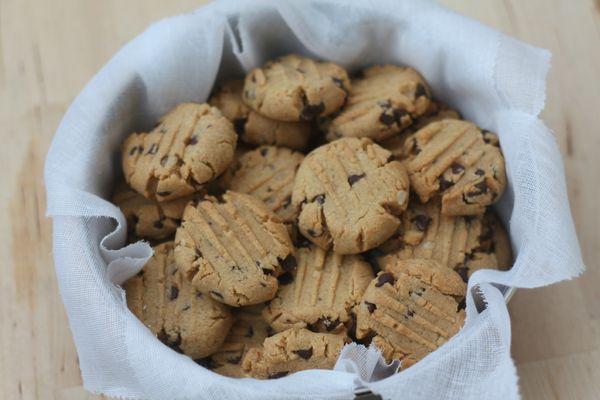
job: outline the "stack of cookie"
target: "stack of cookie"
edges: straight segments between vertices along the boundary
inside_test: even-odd
[[[141,271],[124,285],[129,308],[163,343],[217,372],[232,377],[276,378],[307,368],[332,368],[345,342],[375,343],[388,361],[401,359],[403,368],[414,364],[454,336],[464,323],[464,299],[468,277],[479,268],[507,269],[511,262],[510,242],[501,224],[488,207],[500,198],[506,185],[504,162],[496,135],[460,118],[459,113],[433,100],[427,83],[415,69],[390,65],[370,67],[351,79],[340,65],[288,54],[249,72],[244,81],[228,81],[218,87],[207,104],[182,103],[162,118],[150,133],[132,133],[122,145],[124,183],[117,185],[113,199],[127,218],[130,240],[146,239],[155,245],[153,257]]]

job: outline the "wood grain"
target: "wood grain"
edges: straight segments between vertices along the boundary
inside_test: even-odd
[[[54,132],[68,105],[91,77],[121,46],[158,18],[192,10],[206,1],[199,0],[107,0],[100,2],[73,0],[50,1],[36,0],[0,0],[0,158],[2,166],[0,201],[0,255],[3,261],[0,268],[0,399],[55,399],[60,400],[99,399],[83,390],[75,351],[54,275],[51,253],[51,223],[45,216],[45,196],[42,171],[45,155]],[[442,0],[445,4],[511,35],[553,52],[553,63],[548,82],[547,105],[542,117],[554,132],[564,159],[572,210],[588,271],[579,279],[536,290],[518,290],[510,305],[513,324],[513,354],[518,366],[521,390],[525,399],[591,399],[600,397],[600,276],[600,215],[595,206],[600,174],[597,152],[600,147],[600,111],[600,91],[597,83],[600,64],[600,2],[592,0],[490,0],[486,1]]]

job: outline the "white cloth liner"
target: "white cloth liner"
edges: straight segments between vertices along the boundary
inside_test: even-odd
[[[350,398],[358,382],[387,398],[418,399],[518,399],[517,375],[510,354],[510,322],[503,296],[491,283],[523,288],[538,287],[577,276],[584,268],[568,205],[563,167],[554,137],[538,116],[544,105],[546,75],[551,54],[515,40],[431,2],[407,0],[311,1],[216,1],[192,13],[159,21],[128,44],[94,77],[70,107],[58,129],[47,158],[45,176],[48,195],[48,215],[54,219],[54,256],[58,280],[78,352],[86,390],[121,398],[166,399],[241,399]],[[107,200],[114,177],[119,173],[119,144],[130,131],[148,129],[157,118],[181,101],[205,101],[216,79],[237,76],[272,57],[290,52],[297,52],[338,62],[352,71],[374,63],[390,62],[416,67],[430,83],[435,96],[456,107],[467,118],[499,134],[507,165],[509,188],[496,207],[510,231],[517,260],[509,272],[482,270],[473,275],[468,286],[479,284],[488,308],[477,314],[472,297],[468,296],[466,325],[456,337],[409,370],[371,383],[369,379],[382,376],[376,353],[351,346],[333,371],[305,371],[276,380],[232,379],[216,375],[161,344],[127,309],[120,283],[137,272],[151,255],[151,247],[141,242],[124,247],[126,233],[124,216]]]

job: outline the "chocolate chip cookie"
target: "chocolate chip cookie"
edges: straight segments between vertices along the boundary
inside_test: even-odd
[[[368,137],[378,142],[397,134],[412,124],[414,120],[426,112],[430,103],[430,91],[425,81],[415,69],[390,65],[383,65],[366,68],[360,77],[352,81],[352,88],[346,105],[340,113],[333,118],[328,128],[327,139],[331,141],[344,137]]]
[[[242,368],[242,357],[252,348],[261,347],[265,339],[273,333],[268,324],[261,315],[264,305],[261,304],[253,306],[243,307],[235,311],[235,321],[223,345],[211,357],[212,370],[220,374],[232,377],[245,377],[247,375]]]
[[[404,260],[416,258],[436,260],[444,266],[453,269],[463,267],[467,259],[480,245],[480,236],[482,232],[482,217],[462,217],[446,216],[441,213],[441,200],[437,197],[426,204],[422,204],[416,199],[411,200],[407,209],[402,217],[402,224],[395,234],[373,252],[381,269],[387,270],[389,264],[394,264],[399,260]]]
[[[155,247],[153,256],[139,274],[127,281],[124,285],[128,306],[135,315],[166,345],[195,359],[205,357],[216,351],[222,344],[233,323],[233,316],[226,306],[200,293],[184,278],[175,262],[173,252],[173,242],[166,242]]]
[[[506,176],[503,156],[499,148],[484,141],[484,135],[480,129],[472,123],[456,120],[444,120],[427,125],[406,140],[404,150],[407,157],[406,162],[412,188],[419,196],[422,202],[427,202],[431,198],[439,194],[442,199],[442,213],[446,215],[482,215],[485,211],[486,207],[496,201],[502,194],[506,185]]]
[[[380,145],[390,151],[397,159],[401,160],[405,158],[404,149],[404,144],[407,138],[415,132],[433,122],[440,121],[446,119],[461,119],[460,115],[457,111],[450,108],[444,104],[435,102],[432,101],[426,113],[407,128],[403,130],[401,134],[395,135],[380,142]]]
[[[275,295],[278,287],[277,276],[296,267],[296,261],[293,254],[294,250],[285,224],[259,200],[249,195],[228,191],[222,197],[222,201],[211,196],[196,204],[189,204],[184,211],[182,224],[176,233],[176,244],[175,255],[178,265],[195,286],[203,292],[211,295],[214,299],[232,306],[240,306],[256,304],[272,299]]]
[[[464,277],[469,277],[476,271],[480,269],[492,269],[505,270],[509,269],[512,264],[512,251],[509,237],[498,217],[491,211],[489,211],[483,216],[481,233],[478,239],[478,245],[467,258],[463,266],[456,269]]]
[[[307,327],[312,331],[333,332],[345,332],[347,327],[352,323],[352,310],[359,302],[367,286],[373,278],[372,268],[357,255],[341,255],[321,249],[313,245],[296,250],[297,269],[288,276],[283,275],[277,296],[269,302],[263,313],[265,319],[276,332],[291,328],[302,328]]]
[[[253,377],[261,379],[273,379],[282,377],[294,372],[309,369],[332,369],[336,362],[340,352],[347,340],[344,336],[340,335],[321,333],[315,333],[305,329],[289,329],[266,339],[262,348],[251,348],[243,358],[242,365],[245,372]]]
[[[346,72],[341,66],[330,62],[320,62],[298,55],[287,55],[266,63],[261,68],[256,68],[249,72],[245,79],[242,97],[245,103],[264,116],[281,121],[310,121],[317,117],[328,115],[338,110],[345,103],[350,87],[350,81]]]
[[[117,187],[111,201],[120,208],[124,215],[127,221],[128,232],[140,238],[153,239],[158,240],[167,238],[175,233],[176,229],[180,222],[184,209],[188,202],[194,199],[195,195],[191,195],[169,201],[159,202],[144,197],[129,187],[124,183],[120,183]]]
[[[409,183],[405,169],[401,162],[391,160],[391,153],[366,138],[344,138],[319,147],[308,155],[302,163],[297,173],[292,196],[292,203],[299,211],[298,226],[303,235],[320,247],[326,249],[332,246],[335,252],[341,254],[354,254],[368,250],[381,244],[395,232],[400,222],[399,218],[407,205],[409,193]]]
[[[219,110],[206,104],[182,103],[163,117],[150,133],[134,133],[127,137],[122,147],[122,164],[126,182],[135,190],[150,199],[155,199],[161,202],[175,199],[198,191],[224,171],[232,162],[237,140],[237,136],[231,123],[223,116]]]
[[[275,120],[264,116],[254,111],[242,101],[242,93],[244,84],[242,80],[233,80],[225,82],[219,86],[209,101],[210,104],[220,109],[224,116],[231,120],[241,141],[253,145],[273,145],[286,147],[297,150],[303,150],[308,143],[311,133],[311,124],[307,122],[287,122]]]
[[[428,279],[428,273],[423,271],[417,274],[406,268],[403,272],[380,272],[366,290],[357,312],[357,328],[356,335],[359,339],[374,335],[372,342],[382,350],[384,358],[388,361],[395,359],[401,360],[403,367],[410,366],[445,343],[461,329],[465,318],[464,310],[458,310],[458,303],[452,296],[443,293],[447,286],[443,279]],[[447,273],[457,273],[446,268]]]
[[[293,222],[296,218],[297,212],[292,205],[291,196],[297,169],[304,158],[303,154],[284,148],[272,146],[262,146],[255,150],[244,153],[234,163],[231,173],[223,176],[219,182],[223,188],[242,193],[249,194],[259,199],[273,211],[285,222]]]

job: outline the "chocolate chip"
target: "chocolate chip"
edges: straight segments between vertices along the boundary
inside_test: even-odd
[[[190,139],[188,143],[188,145],[194,145],[198,143],[198,139],[196,135],[193,135]]]
[[[164,226],[163,222],[159,220],[160,221],[155,221],[153,224],[153,226],[157,229],[162,229]]]
[[[297,268],[297,263],[296,258],[292,255],[291,254],[287,256],[283,260],[278,258],[278,260],[282,268],[286,271],[292,271]]]
[[[387,283],[393,284],[395,281],[394,275],[388,272],[387,272],[380,275],[379,274],[377,281],[375,285],[375,287],[380,287]]]
[[[325,196],[324,194],[320,194],[316,196],[312,199],[312,202],[316,202],[321,205],[323,205],[325,201]]]
[[[380,115],[379,120],[381,123],[387,126],[390,126],[396,122],[396,119],[394,115],[393,114],[389,114],[387,110]]]
[[[307,349],[294,350],[293,352],[305,360],[307,360],[311,358],[313,354],[313,348],[311,347]]]
[[[319,236],[317,234],[314,230],[310,229],[308,229],[307,232],[311,237],[315,237]]]
[[[260,153],[262,156],[266,156],[268,153],[268,148],[266,147],[264,147],[260,149]]]
[[[411,219],[411,221],[419,231],[423,232],[426,230],[432,219],[429,217],[425,215],[417,215]]]
[[[481,169],[477,169],[474,173],[476,174],[474,175],[483,176],[485,175],[485,172]]]
[[[277,372],[270,375],[269,376],[268,378],[271,379],[277,379],[285,376],[289,374],[289,371],[279,371],[281,372]]]
[[[244,336],[248,338],[250,338],[254,336],[254,331],[252,326],[250,326],[247,331]]]
[[[366,174],[364,173],[360,175],[350,175],[347,180],[349,185],[352,186],[357,182],[363,178],[364,178]]]
[[[416,138],[413,138],[412,141],[412,145],[410,151],[410,153],[414,155],[418,155],[420,152],[421,151],[419,147],[418,146]]]
[[[460,164],[456,162],[453,162],[450,167],[452,171],[453,174],[457,174],[463,171],[464,171],[465,167]]]
[[[461,310],[466,309],[466,298],[464,298],[458,303],[457,308],[457,312],[459,312]]]
[[[344,90],[346,90],[344,81],[342,79],[335,77],[331,77],[331,78],[335,85]]]
[[[263,273],[266,275],[272,275],[274,271],[272,269],[262,268]]]
[[[163,191],[161,192],[157,192],[157,195],[163,197],[169,196],[172,193],[168,191]]]
[[[160,161],[161,166],[165,167],[168,161],[169,157],[169,156],[166,155],[162,157]]]
[[[442,176],[440,176],[439,178],[438,176],[439,188],[442,191],[444,191],[454,185],[454,182],[450,181],[446,179]]]
[[[469,192],[466,194],[470,197],[480,195],[486,193],[488,190],[488,188],[486,180],[482,180],[482,181],[474,185],[474,186],[477,190]]]
[[[129,152],[129,155],[132,156],[137,152],[139,147],[137,146],[135,146],[131,148]]]
[[[465,283],[469,282],[468,281],[468,268],[464,267],[460,267],[456,269],[456,271],[460,276]]]
[[[423,84],[419,83],[416,88],[415,95],[415,97],[420,97],[422,96],[429,97],[427,90]]]
[[[294,277],[291,273],[287,272],[278,277],[277,280],[278,278],[279,285],[287,285],[293,282],[294,278]]]
[[[156,154],[159,148],[158,144],[154,143],[150,148],[146,154],[152,154],[150,155]]]
[[[376,309],[378,307],[374,304],[366,301],[364,301],[365,305],[366,305],[369,312],[369,313],[373,313]]]
[[[181,310],[184,311],[186,311],[190,309],[191,307],[191,305],[187,304],[183,306]]]
[[[416,314],[415,313],[414,311],[409,309],[407,312],[407,317],[412,317]]]
[[[401,124],[403,118],[409,115],[408,112],[402,109],[395,109],[393,112],[394,117],[397,123],[400,124]]]
[[[336,327],[340,325],[341,322],[337,319],[332,321],[332,320],[326,318],[326,319],[323,320],[323,324],[328,332],[333,331]]]
[[[325,111],[325,106],[323,102],[322,102],[317,105],[305,105],[300,114],[300,120],[305,121],[310,121]]]
[[[212,290],[211,289],[210,293],[215,296],[221,299],[223,299],[224,298],[222,294],[216,291]]]
[[[179,291],[178,287],[174,286],[171,286],[168,293],[168,299],[171,301],[175,300],[178,297]]]

